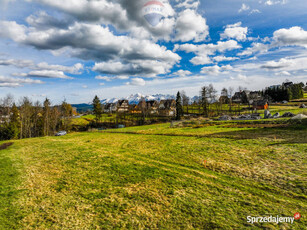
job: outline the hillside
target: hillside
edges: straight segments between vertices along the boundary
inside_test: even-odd
[[[198,124],[192,122],[185,124],[178,124],[171,128],[169,124],[164,124],[113,130],[104,132],[82,133],[73,133],[63,137],[49,137],[18,140],[6,149],[0,150],[0,229],[109,229],[113,228],[150,229],[243,229],[250,227],[257,229],[306,229],[306,171],[307,129],[304,125],[235,123],[231,122],[223,122],[212,124]],[[282,223],[278,226],[274,224],[247,223],[246,216],[262,216],[267,215],[292,216],[299,211],[303,217],[299,220],[295,220],[294,224]]]

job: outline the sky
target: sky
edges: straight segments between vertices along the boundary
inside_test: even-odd
[[[119,98],[138,93],[146,95],[157,94],[173,94],[184,89],[188,96],[198,95],[202,86],[212,84],[219,91],[224,87],[232,87],[236,90],[240,86],[252,90],[259,90],[271,85],[278,85],[287,79],[294,82],[307,82],[307,7],[306,0],[164,0],[157,1],[140,0],[0,0],[0,98],[12,93],[16,100],[26,95],[33,100],[43,101],[47,97],[55,104],[65,100],[70,103],[89,103],[96,94],[101,98]],[[148,19],[149,13],[159,13],[160,17],[154,17],[156,23]]]

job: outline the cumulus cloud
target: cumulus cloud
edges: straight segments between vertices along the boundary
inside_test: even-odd
[[[31,26],[37,29],[42,29],[42,30],[46,29],[55,28],[66,28],[71,24],[73,23],[73,19],[68,17],[60,18],[56,18],[49,15],[44,11],[41,11],[34,15],[30,15],[30,16],[26,18],[26,22]]]
[[[174,76],[185,77],[192,74],[193,73],[187,70],[178,70],[178,71],[173,73],[172,75]]]
[[[26,31],[26,27],[22,25],[17,24],[15,21],[0,21],[0,37],[12,39],[13,40],[19,42],[23,41],[26,37],[25,33]]]
[[[13,66],[19,68],[27,68],[40,71],[41,74],[43,70],[46,73],[55,73],[59,74],[60,72],[60,78],[63,78],[64,74],[64,72],[74,74],[81,74],[84,67],[82,63],[78,63],[73,66],[53,65],[49,65],[48,63],[44,62],[36,64],[31,60],[27,60],[9,59],[0,59],[0,66]],[[14,74],[12,75],[22,76],[26,76],[26,74]]]
[[[194,1],[196,0],[186,0],[179,2],[176,6],[176,8],[183,8],[187,9],[191,8],[195,9],[198,8],[199,4],[200,6],[200,1],[198,0]],[[177,1],[178,3],[178,0]]]
[[[209,34],[209,28],[206,23],[206,19],[204,18],[200,15],[195,12],[195,10],[187,9],[181,12],[180,12],[178,17],[176,21],[175,30],[175,41],[180,41],[185,42],[193,40],[196,42],[205,41],[207,37]]]
[[[233,69],[233,67],[229,65],[223,66],[219,67],[221,66],[216,65],[214,66],[207,66],[202,68],[201,71],[202,74],[211,75],[216,76],[220,74],[225,74],[230,72],[227,72]]]
[[[125,63],[118,61],[111,61],[107,62],[95,63],[94,67],[91,69],[94,71],[104,74],[120,76],[136,76],[151,77],[155,77],[158,75],[165,74],[169,72],[173,65],[169,63],[165,62],[161,62],[153,60],[137,60],[133,61],[128,62],[130,63]]]
[[[293,61],[289,59],[287,59],[283,58],[278,61],[279,62],[273,61],[269,61],[265,64],[260,67],[262,68],[271,70],[274,69],[279,69],[287,67],[293,65]]]
[[[99,75],[95,77],[95,79],[100,80],[111,81],[111,78],[107,76],[103,76]]]
[[[296,27],[292,27],[289,29],[282,29],[275,31],[273,35],[274,45],[285,46],[302,46],[306,48],[307,48],[307,31],[306,31],[300,27],[294,26]]]
[[[216,56],[212,58],[214,59],[213,60],[217,62],[227,61],[231,61],[239,59],[240,58],[234,57],[230,57],[220,56]]]
[[[129,85],[138,86],[144,86],[146,83],[144,79],[140,78],[132,78],[130,82],[126,83]]]
[[[188,53],[192,53],[191,52],[196,54],[196,56],[189,61],[195,65],[203,65],[212,63],[210,56],[215,55],[217,52],[222,53],[226,51],[228,51],[241,48],[241,44],[240,46],[237,41],[233,40],[225,41],[226,42],[220,41],[216,43],[218,44],[204,44],[200,45],[190,44],[175,45],[174,51],[180,50]]]
[[[28,77],[45,78],[51,78],[68,79],[73,79],[73,78],[66,75],[61,71],[49,70],[43,70],[39,71],[31,71],[25,75],[23,74],[21,75]]]
[[[20,68],[33,67],[35,65],[33,61],[29,60],[24,60],[8,59],[0,59],[0,67],[1,65],[4,66],[14,66]]]
[[[85,69],[84,68],[83,64],[79,63],[75,64],[74,66],[70,66],[54,65],[49,65],[48,63],[44,62],[37,64],[34,68],[34,69],[43,70],[47,70],[60,71],[73,74],[81,74],[81,70]]]
[[[39,80],[35,80],[28,78],[24,78],[10,77],[0,76],[0,87],[19,87],[24,85],[25,84],[42,84],[43,82]]]
[[[239,41],[245,41],[248,32],[248,28],[246,27],[241,27],[242,23],[240,22],[237,23],[229,25],[226,26],[225,30],[221,35],[221,39],[225,39],[229,38],[238,40]]]
[[[242,52],[237,54],[240,56],[248,56],[252,55],[256,53],[261,53],[259,54],[267,52],[269,50],[270,46],[269,44],[258,43],[254,43],[250,46],[252,47],[249,47]]]
[[[38,49],[58,51],[64,49],[69,55],[86,60],[92,60],[115,63],[122,62],[122,74],[127,74],[134,75],[141,74],[150,75],[166,73],[171,67],[181,59],[180,56],[167,49],[166,47],[153,43],[152,41],[133,38],[126,36],[117,36],[112,33],[109,28],[94,24],[76,23],[66,29],[50,29],[46,30],[24,29],[22,31],[23,35],[17,42],[33,46]],[[57,66],[49,66],[46,70],[53,70]],[[10,39],[16,39],[13,35],[9,34]],[[13,23],[13,26],[19,28],[19,24]],[[56,70],[67,71],[67,69],[58,69]],[[105,73],[112,71],[107,69],[106,72],[99,71]],[[12,24],[10,21],[6,23]]]

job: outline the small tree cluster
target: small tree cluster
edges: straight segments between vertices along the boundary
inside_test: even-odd
[[[0,107],[0,140],[4,140],[17,139],[45,136],[52,135],[60,129],[69,130],[70,126],[70,122],[72,114],[72,106],[64,101],[61,106],[52,106],[50,101],[47,97],[42,106],[40,102],[33,103],[29,98],[25,97],[20,100],[17,106],[12,99],[11,96],[7,96],[7,97],[1,100]]]

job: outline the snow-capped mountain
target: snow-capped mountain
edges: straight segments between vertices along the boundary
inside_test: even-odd
[[[139,93],[135,94],[131,94],[130,96],[123,98],[117,98],[105,99],[101,100],[101,103],[104,104],[111,103],[115,103],[119,100],[128,100],[129,102],[129,104],[138,104],[141,100],[145,99],[147,101],[154,100],[159,101],[169,99],[175,99],[175,96],[173,95],[165,95],[161,94],[151,95],[143,95]]]

